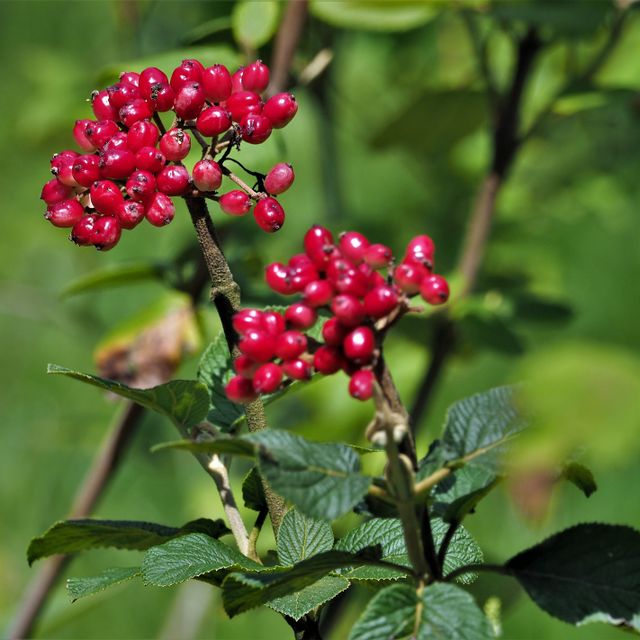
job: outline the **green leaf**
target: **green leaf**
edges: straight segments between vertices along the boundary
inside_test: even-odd
[[[259,446],[259,468],[262,475],[269,483],[275,492],[293,503],[301,512],[310,517],[334,519],[350,511],[366,492],[372,480],[360,473],[360,461],[358,455],[348,446],[335,443],[324,444],[311,442],[299,436],[285,431],[268,430],[245,437]]]
[[[291,617],[295,620],[298,620],[308,613],[336,596],[347,589],[350,585],[349,581],[344,578],[336,576],[325,576],[312,584],[305,587],[295,593],[278,598],[274,598],[265,604],[271,608],[278,612]]]
[[[263,484],[258,471],[254,466],[244,479],[242,486],[242,494],[245,507],[255,511],[262,511],[268,508],[264,491]]]
[[[152,452],[156,452],[168,449],[176,449],[188,451],[194,453],[236,455],[246,457],[253,457],[255,454],[255,446],[251,443],[241,438],[237,438],[221,436],[206,440],[186,440],[171,441],[157,444],[152,447]]]
[[[307,517],[295,509],[291,509],[286,513],[278,530],[277,545],[278,557],[282,565],[293,565],[307,558],[322,552],[331,550],[334,542],[333,532],[330,524],[324,520],[317,520]]]
[[[414,634],[410,637],[416,640],[432,640],[436,638],[451,640],[486,640],[493,637],[488,621],[470,594],[451,584],[435,583],[418,592],[411,586],[402,584],[393,585],[384,589],[374,596],[351,631],[348,640],[392,640]]]
[[[127,286],[131,284],[152,280],[162,280],[167,267],[164,263],[140,263],[138,264],[112,265],[94,271],[75,280],[62,291],[62,296],[69,296],[90,291],[119,286]]]
[[[604,621],[617,625],[629,625],[640,631],[640,532],[625,526],[591,523],[571,527],[520,553],[508,561],[505,567],[521,584],[537,605],[551,615],[567,622],[578,625],[594,621]]]
[[[271,39],[277,30],[279,19],[279,5],[275,0],[263,0],[259,3],[246,0],[241,0],[234,5],[231,16],[233,36],[238,43],[254,49],[261,47]]]
[[[95,576],[83,578],[69,578],[66,583],[66,587],[68,594],[73,602],[84,597],[95,594],[117,584],[130,580],[135,577],[140,575],[140,567],[124,567],[122,568],[110,568]]]
[[[176,380],[148,389],[136,389],[117,382],[65,368],[58,365],[48,364],[47,373],[66,376],[116,394],[128,399],[169,418],[183,431],[203,420],[206,416],[208,405],[208,394],[205,386],[195,381],[185,380]]]
[[[529,293],[517,293],[513,300],[514,306],[514,315],[523,320],[534,322],[561,323],[565,323],[572,319],[574,314],[572,308],[562,301],[545,298]]]
[[[318,18],[334,26],[344,28],[387,32],[404,31],[420,27],[435,18],[439,12],[437,5],[423,1],[419,3],[402,0],[334,0],[330,2],[323,0],[312,0],[310,4],[310,11]]]
[[[526,350],[523,341],[504,319],[494,314],[484,314],[471,313],[464,316],[458,323],[464,339],[470,342],[473,347],[487,349],[510,355],[520,355]]]
[[[146,522],[79,519],[57,522],[41,536],[32,539],[27,552],[27,557],[29,564],[41,558],[57,554],[68,554],[93,549],[110,547],[133,550],[145,550],[173,538],[197,531],[216,538],[230,532],[222,520],[201,519],[190,522],[179,528]]]
[[[141,570],[145,583],[157,586],[169,586],[222,569],[245,569],[251,571],[261,571],[264,567],[245,557],[238,551],[217,540],[203,534],[195,533],[176,538],[159,546],[154,546],[147,551],[143,560]]]
[[[597,489],[597,485],[594,477],[591,471],[581,464],[574,462],[570,462],[563,467],[562,473],[562,477],[573,484],[584,493],[587,498],[591,496]]]

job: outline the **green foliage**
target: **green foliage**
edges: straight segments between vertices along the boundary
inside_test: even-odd
[[[245,507],[257,511],[262,511],[268,508],[264,492],[263,484],[258,471],[254,466],[244,479],[242,485],[242,494]]]
[[[277,30],[279,19],[279,4],[274,0],[265,0],[257,3],[245,0],[241,0],[234,5],[231,17],[231,25],[234,37],[239,44],[255,50],[267,43],[273,36]]]
[[[271,599],[267,604],[271,608],[296,620],[298,620],[308,613],[332,599],[344,591],[349,587],[349,581],[344,578],[337,576],[324,576],[312,584],[305,587],[289,595]]]
[[[292,508],[285,515],[278,531],[277,544],[278,557],[282,565],[293,565],[307,558],[322,552],[333,549],[334,538],[332,528],[328,522],[307,517]]]
[[[140,567],[124,567],[122,568],[111,568],[106,570],[95,576],[84,578],[68,578],[66,585],[68,594],[74,602],[81,598],[98,593],[110,587],[132,579],[140,575]]]
[[[165,263],[134,263],[121,265],[109,265],[96,270],[75,280],[64,288],[62,295],[67,296],[119,286],[128,286],[134,283],[143,282],[151,280],[160,280],[164,277],[167,267]]]

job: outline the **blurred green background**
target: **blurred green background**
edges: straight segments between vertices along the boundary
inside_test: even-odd
[[[531,522],[502,487],[466,522],[491,561],[498,561],[564,526],[591,519],[640,526],[635,488],[640,482],[639,457],[640,235],[640,14],[631,13],[607,59],[589,83],[578,84],[562,97],[523,147],[498,201],[497,217],[477,292],[460,313],[463,341],[456,358],[450,359],[419,432],[420,453],[438,435],[446,406],[456,399],[507,382],[531,380],[549,427],[569,448],[579,444],[600,488],[588,501],[573,486],[558,486],[544,517]],[[65,515],[77,488],[119,405],[72,381],[44,375],[47,361],[94,372],[93,349],[106,333],[164,294],[158,281],[64,297],[60,294],[71,281],[107,265],[171,259],[191,241],[193,233],[184,207],[169,228],[140,227],[108,255],[74,247],[63,232],[44,222],[39,198],[53,152],[73,146],[71,130],[74,119],[89,116],[88,94],[120,71],[156,64],[169,72],[183,57],[200,56],[234,65],[243,62],[236,39],[269,61],[272,49],[270,19],[276,27],[283,3],[100,1],[89,2],[0,2],[0,63],[2,71],[0,197],[3,225],[0,265],[0,346],[4,444],[0,454],[0,518],[2,522],[0,628],[9,624],[20,597],[37,568],[29,569],[24,556],[28,540]],[[338,229],[357,229],[401,252],[410,236],[428,232],[438,245],[438,271],[448,274],[455,266],[470,208],[490,157],[490,124],[477,57],[460,11],[438,3],[350,1],[315,2],[293,65],[294,77],[323,49],[332,52],[332,63],[307,87],[294,88],[301,107],[295,121],[261,148],[242,151],[243,161],[264,171],[277,161],[293,162],[297,176],[295,187],[281,198],[288,216],[283,232],[267,237],[248,219],[227,221],[214,209],[214,220],[223,227],[227,254],[244,288],[246,302],[268,300],[259,276],[264,263],[299,251],[301,235],[314,221]],[[228,621],[216,592],[198,583],[160,591],[132,583],[72,605],[60,586],[51,600],[35,636],[45,638],[173,638],[186,636],[216,638],[287,638],[291,632],[277,614],[264,608]],[[511,37],[535,23],[548,42],[534,69],[524,103],[525,128],[569,79],[578,76],[605,44],[611,28],[611,2],[583,0],[570,2],[464,2],[486,43],[498,84],[506,85],[515,58]],[[209,480],[184,453],[149,453],[151,444],[174,437],[170,425],[158,417],[147,418],[95,515],[102,518],[147,520],[176,525],[198,517],[222,517],[222,510]],[[316,439],[358,442],[373,409],[348,398],[345,379],[336,376],[291,395],[269,410],[273,424]],[[473,589],[481,604],[492,593],[502,597],[504,638],[615,638],[619,632],[597,624],[576,630],[541,613],[507,579],[483,577]],[[429,321],[412,319],[390,340],[388,357],[403,396],[410,404],[428,358]],[[135,563],[134,552],[101,552],[76,558],[67,575],[92,575],[107,566]],[[342,639],[370,595],[363,589],[350,600],[331,636]],[[217,331],[213,314],[205,311],[206,341]],[[193,377],[198,358],[192,358],[179,373]],[[336,535],[356,519],[336,523]],[[245,14],[244,33],[233,21]],[[238,463],[234,477],[247,470]]]

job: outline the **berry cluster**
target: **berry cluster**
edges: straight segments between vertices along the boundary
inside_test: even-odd
[[[237,217],[252,210],[257,224],[267,232],[277,231],[284,224],[285,212],[275,197],[288,189],[295,177],[291,166],[283,163],[277,165],[266,175],[244,169],[257,179],[255,190],[237,179],[242,188],[218,195],[223,176],[232,174],[224,165],[232,149],[239,148],[241,141],[258,145],[268,138],[273,130],[286,126],[297,112],[297,103],[290,93],[279,93],[263,101],[261,96],[269,82],[269,68],[259,60],[231,74],[225,66],[217,64],[206,68],[198,60],[184,60],[169,77],[157,67],[146,68],[140,73],[124,72],[117,83],[92,94],[91,103],[96,120],[77,120],[73,130],[74,139],[84,153],[65,149],[51,159],[52,179],[43,186],[41,197],[48,207],[45,216],[55,227],[72,227],[71,238],[77,245],[91,245],[101,250],[111,249],[119,241],[122,229],[133,229],[145,218],[155,227],[170,223],[175,213],[173,196],[204,196],[218,201],[223,212]],[[192,135],[202,146],[202,157],[189,171],[182,162],[191,150]],[[159,113],[174,111],[172,124],[166,129]]]
[[[235,375],[226,386],[226,396],[234,402],[247,403],[259,395],[275,392],[288,380],[309,380],[314,372],[330,375],[342,370],[350,376],[349,394],[356,399],[368,400],[373,393],[376,366],[383,338],[389,327],[411,308],[409,299],[418,294],[429,304],[436,305],[446,302],[450,293],[447,282],[442,276],[433,274],[435,245],[427,235],[416,236],[409,243],[402,261],[396,264],[391,249],[384,245],[370,242],[363,234],[353,231],[341,233],[337,243],[327,228],[315,225],[304,236],[304,253],[294,255],[287,264],[273,263],[266,267],[266,280],[271,289],[283,295],[302,294],[302,300],[289,305],[284,312],[243,309],[233,316],[233,325],[240,337],[238,345],[241,354],[234,361]],[[320,341],[305,333],[316,324],[321,310],[326,317],[322,325]],[[379,271],[384,269],[388,272],[385,278]]]

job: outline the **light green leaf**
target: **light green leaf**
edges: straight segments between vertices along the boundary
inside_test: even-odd
[[[334,542],[333,532],[330,524],[325,520],[317,520],[307,517],[295,509],[291,509],[286,513],[278,530],[277,545],[278,557],[282,565],[293,565],[307,558],[322,552],[331,550]]]
[[[273,36],[277,30],[279,19],[279,5],[275,0],[262,0],[258,3],[247,0],[241,0],[234,5],[231,18],[233,35],[237,42],[253,49],[257,49],[267,43]]]
[[[111,586],[130,580],[135,577],[140,575],[140,567],[125,567],[123,568],[110,568],[95,576],[83,578],[69,578],[66,583],[66,589],[72,601],[100,592]]]
[[[295,620],[298,620],[308,613],[336,596],[347,589],[350,585],[349,581],[344,578],[335,576],[325,576],[312,584],[302,588],[301,590],[289,595],[274,599],[266,603],[266,605],[278,612],[291,617]]]
[[[90,291],[119,286],[127,286],[131,284],[152,280],[162,280],[167,267],[165,263],[140,263],[138,264],[112,265],[96,270],[77,279],[67,286],[62,292],[61,296],[69,296]]]

